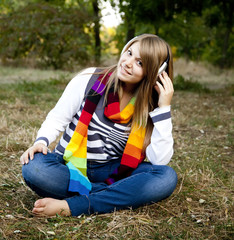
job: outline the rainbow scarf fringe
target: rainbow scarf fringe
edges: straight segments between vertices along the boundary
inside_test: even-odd
[[[92,186],[87,176],[87,139],[88,127],[99,101],[105,92],[105,87],[110,75],[108,75],[101,81],[104,75],[100,75],[90,90],[86,99],[84,107],[72,137],[65,150],[63,157],[70,173],[69,192],[77,192],[82,195],[88,195],[92,188]],[[142,154],[142,150],[145,134],[145,128],[136,126],[133,126],[123,153],[120,166],[104,181],[109,185],[127,176],[131,175],[132,171],[137,168],[138,164],[144,159],[144,155]],[[120,113],[119,99],[118,94],[114,93],[114,89],[113,87],[108,91],[107,104],[103,113],[112,121],[118,123],[128,123],[131,119],[134,111],[135,97],[133,97],[125,108]]]

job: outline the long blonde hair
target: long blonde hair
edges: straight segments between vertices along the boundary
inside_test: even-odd
[[[144,77],[138,86],[135,93],[136,99],[134,112],[132,120],[132,125],[136,124],[140,127],[142,126],[146,128],[146,134],[143,149],[144,151],[148,145],[149,145],[153,128],[153,124],[151,119],[149,116],[149,112],[153,111],[158,105],[158,94],[154,88],[155,83],[158,79],[158,71],[160,67],[163,63],[168,57],[168,51],[170,56],[168,66],[166,70],[171,80],[173,81],[173,62],[171,48],[164,40],[157,36],[152,34],[143,34],[133,39],[130,43],[126,45],[125,50],[126,52],[130,46],[136,42],[140,42],[140,55],[142,63],[143,69]],[[117,64],[104,70],[106,75],[111,72],[112,73],[106,86],[106,90],[105,94],[106,98],[110,88],[113,83],[115,84],[115,91],[119,91],[121,87],[121,83],[117,76]]]

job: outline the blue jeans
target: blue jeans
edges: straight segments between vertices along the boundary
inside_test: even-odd
[[[177,175],[171,167],[163,165],[153,165],[148,162],[144,162],[139,165],[137,169],[133,171],[132,175],[128,177],[118,181],[111,185],[107,185],[103,181],[112,173],[114,169],[120,165],[120,160],[102,164],[100,163],[89,162],[87,168],[87,174],[89,179],[92,183],[92,190],[89,196],[79,195],[74,194],[67,191],[69,182],[69,170],[65,164],[62,156],[55,153],[48,153],[46,156],[41,153],[37,153],[32,161],[22,167],[22,173],[27,185],[39,195],[43,197],[50,197],[58,199],[64,199],[67,201],[73,216],[77,216],[83,214],[102,213],[106,213],[121,209],[132,208],[136,208],[142,205],[154,203],[166,198],[170,196],[176,187],[177,181]]]

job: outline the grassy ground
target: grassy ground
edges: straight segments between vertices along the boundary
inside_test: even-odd
[[[33,143],[37,131],[48,112],[53,106],[61,94],[70,77],[65,76],[55,79],[49,79],[50,75],[46,74],[42,81],[10,83],[1,83],[0,88],[0,232],[0,239],[114,239],[233,239],[233,188],[232,184],[233,162],[233,84],[219,90],[208,92],[199,86],[195,85],[189,85],[192,91],[181,91],[181,83],[175,84],[177,90],[174,95],[172,116],[174,128],[173,132],[175,143],[175,153],[170,164],[177,171],[179,180],[176,190],[171,197],[161,202],[139,208],[135,210],[126,210],[103,215],[81,216],[77,218],[66,218],[58,216],[53,218],[40,218],[32,216],[31,211],[34,201],[39,198],[26,187],[22,179],[19,158],[25,149]]]

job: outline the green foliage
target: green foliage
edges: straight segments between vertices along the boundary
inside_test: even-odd
[[[225,68],[234,66],[234,62],[233,55],[234,51],[233,18],[233,8],[234,2],[229,0],[225,1],[221,1],[213,0],[213,5],[211,5],[207,8],[203,10],[203,18],[205,22],[206,26],[210,28],[212,35],[212,39],[210,39],[209,45],[207,45],[203,53],[202,58],[214,64]]]
[[[169,42],[171,45],[177,47],[176,56],[182,56],[194,60],[205,60],[221,67],[232,67],[234,64],[233,56],[234,52],[233,19],[233,6],[234,2],[231,0],[206,0],[200,1],[194,0],[188,1],[180,0],[164,1],[160,0],[156,1],[146,0],[125,0],[119,2],[120,10],[124,23],[120,26],[121,30],[119,31],[121,35],[127,35],[128,39],[136,35],[147,32],[159,35]],[[127,39],[121,38],[123,42]]]
[[[1,0],[0,3],[1,15],[2,13],[6,14],[10,12],[12,12],[21,7],[25,6],[25,4],[26,4],[24,0]],[[34,0],[28,0],[28,3],[32,2]]]
[[[13,59],[19,61],[22,59],[32,59],[40,66],[69,69],[78,64],[81,65],[85,64],[96,56],[97,63],[100,56],[101,44],[99,40],[100,20],[101,16],[99,6],[101,2],[106,0],[2,0],[0,3],[0,56],[3,63]],[[110,0],[113,8],[120,12],[123,22],[116,30],[117,33],[114,39],[117,43],[117,48],[121,50],[125,42],[135,36],[146,32],[149,33],[157,34],[170,43],[176,50],[175,57],[185,57],[194,60],[204,60],[223,68],[234,67],[233,53],[234,55],[233,14],[233,0],[205,0],[201,1],[195,0],[186,1],[182,0],[159,0],[155,1],[149,0]]]
[[[35,3],[27,5],[25,8],[20,8],[16,11],[8,14],[1,17],[0,22],[0,55],[3,60],[9,59],[32,58],[43,66],[52,66],[56,69],[65,67],[70,68],[76,64],[82,65],[88,61],[90,56],[87,51],[88,45],[90,41],[90,37],[86,32],[88,26],[91,22],[92,18],[88,12],[84,7],[62,8],[59,6],[51,5],[47,3],[40,4]]]
[[[177,48],[176,55],[178,57],[182,56],[194,60],[199,60],[203,51],[206,45],[210,38],[208,29],[204,24],[204,20],[195,13],[188,15],[187,11],[183,11],[183,12],[179,14],[175,14],[173,17],[173,21],[163,24],[160,30],[160,35]]]
[[[57,79],[52,78],[47,80],[35,81],[37,82],[22,81],[12,84],[2,84],[0,91],[0,101],[3,101],[8,104],[15,104],[16,98],[20,100],[24,105],[28,104],[37,108],[45,109],[45,107],[49,109],[54,106],[54,102],[58,100],[62,93],[68,82],[68,81],[65,77],[61,75],[61,77]],[[40,101],[44,104],[38,104],[38,101]]]
[[[177,90],[188,91],[200,93],[209,93],[210,91],[209,89],[205,87],[200,83],[196,81],[187,80],[181,75],[177,75],[174,79],[173,86],[174,84],[174,89]]]

